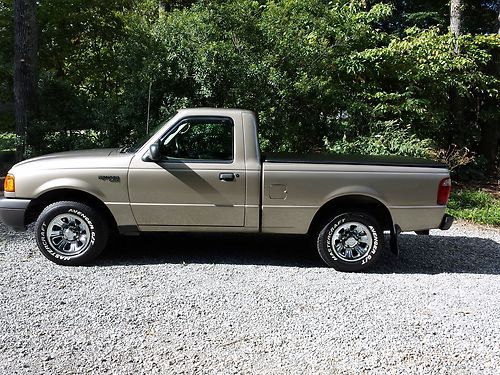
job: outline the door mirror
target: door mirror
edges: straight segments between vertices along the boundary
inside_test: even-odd
[[[149,160],[155,162],[157,162],[161,160],[160,146],[159,143],[154,143],[150,145],[149,152]]]

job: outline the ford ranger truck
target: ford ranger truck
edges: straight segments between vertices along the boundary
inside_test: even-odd
[[[97,257],[106,246],[111,233],[136,234],[144,232],[250,232],[289,234],[308,234],[314,238],[320,256],[326,264],[340,271],[361,271],[376,263],[384,247],[384,230],[391,234],[391,250],[397,251],[397,234],[404,230],[427,234],[431,228],[449,229],[454,218],[444,213],[451,187],[449,172],[445,164],[422,159],[397,157],[273,154],[261,155],[258,144],[256,115],[251,111],[234,109],[198,108],[179,110],[175,116],[155,130],[153,135],[129,148],[88,150],[57,153],[25,160],[12,167],[5,180],[4,197],[0,201],[0,220],[16,230],[25,230],[28,224],[35,222],[36,241],[42,254],[50,260],[60,265],[82,265]]]

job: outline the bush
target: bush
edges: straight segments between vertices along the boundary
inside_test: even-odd
[[[400,127],[395,121],[377,122],[377,128],[373,130],[373,135],[360,136],[354,140],[348,140],[345,135],[342,140],[331,143],[326,140],[326,147],[328,151],[340,154],[384,155],[396,155],[418,157],[429,157],[431,154],[431,141],[426,139],[422,140],[415,135],[411,133],[409,127]]]
[[[51,153],[64,151],[85,149],[100,148],[104,146],[103,138],[102,134],[91,129],[81,130],[64,130],[43,132],[43,123],[37,123],[36,129],[41,131],[36,133],[37,135],[37,142],[29,146],[26,153],[27,158]]]
[[[452,215],[458,218],[467,220],[478,223],[493,225],[500,225],[500,200],[496,199],[490,194],[484,191],[462,190],[461,191],[453,192],[448,205],[448,212]]]
[[[16,137],[14,133],[0,133],[0,152],[15,151],[16,146],[15,145]]]
[[[66,142],[67,131],[93,130],[98,133],[101,146],[116,146],[127,143],[145,132],[146,121],[153,125],[180,107],[199,106],[247,108],[259,113],[259,133],[263,150],[300,152],[325,151],[428,156],[431,138],[439,149],[455,143],[477,152],[490,144],[480,141],[492,138],[498,122],[499,80],[495,68],[500,42],[497,34],[465,35],[460,38],[460,55],[455,54],[453,36],[440,26],[420,28],[402,24],[395,8],[411,6],[409,2],[376,2],[337,0],[237,1],[169,1],[168,11],[158,13],[158,0],[67,1],[46,0],[39,3],[40,44],[39,55],[39,111],[37,119],[43,126],[27,136],[33,155],[45,152],[47,142],[56,142],[50,148],[79,146]],[[12,102],[11,91],[11,33],[0,34],[0,66],[0,101]],[[449,96],[459,97],[464,116],[453,116]],[[0,15],[0,24],[11,25],[12,10],[6,8]],[[12,114],[0,120],[0,129],[12,129]],[[43,139],[45,132],[59,132],[60,136]]]

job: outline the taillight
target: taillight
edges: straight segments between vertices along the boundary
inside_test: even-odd
[[[438,190],[437,199],[437,204],[440,205],[445,205],[449,202],[448,201],[451,191],[451,179],[449,178],[445,178],[440,181]]]

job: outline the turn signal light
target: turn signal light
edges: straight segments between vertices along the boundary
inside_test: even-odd
[[[440,181],[438,190],[437,199],[437,204],[440,205],[445,205],[449,202],[448,201],[451,191],[451,179],[449,178],[445,178]]]
[[[9,174],[5,177],[4,184],[4,191],[7,192],[15,192],[15,179],[13,175]]]

